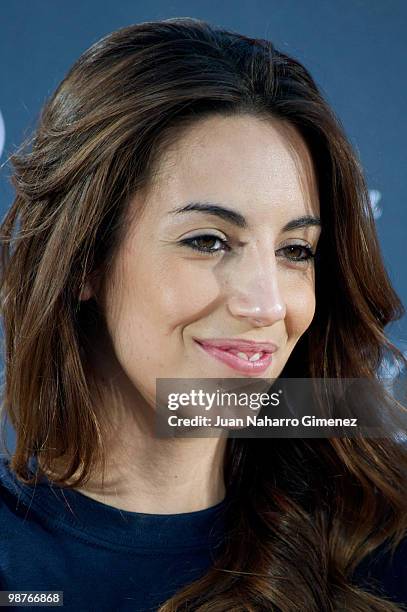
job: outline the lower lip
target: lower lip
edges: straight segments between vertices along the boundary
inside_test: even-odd
[[[262,357],[256,361],[252,362],[244,360],[229,352],[209,345],[203,345],[195,341],[198,346],[208,354],[237,371],[244,374],[260,374],[265,372],[271,364],[272,360],[272,353],[264,353]]]

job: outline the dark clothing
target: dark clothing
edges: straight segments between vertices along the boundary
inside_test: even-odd
[[[147,514],[123,511],[96,501],[78,492],[52,485],[46,478],[32,487],[20,483],[9,470],[7,456],[0,456],[0,591],[63,591],[63,610],[85,612],[92,611],[103,612],[114,611],[151,612],[181,588],[205,574],[209,568],[222,536],[222,511],[225,507],[226,499],[211,508],[195,512],[167,515]],[[373,566],[373,576],[377,576],[387,594],[402,602],[407,602],[407,546],[400,550],[392,569],[383,560]],[[368,574],[365,568],[360,575],[361,580]]]
[[[397,548],[392,559],[390,552],[387,551],[385,545],[381,546],[363,560],[358,567],[354,575],[353,579],[355,583],[372,592],[380,596],[386,596],[396,603],[407,605],[407,538],[404,538]]]
[[[54,486],[45,481],[34,488],[20,483],[8,469],[6,457],[0,457],[0,590],[63,591],[63,610],[75,612],[156,611],[159,606],[183,586],[204,575],[211,564],[211,554],[219,541],[219,529],[216,537],[216,520],[225,501],[207,509],[188,513],[161,515],[138,513],[123,511],[94,500],[76,491]]]

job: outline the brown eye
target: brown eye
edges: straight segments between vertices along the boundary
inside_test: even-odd
[[[216,238],[211,236],[201,236],[203,237],[196,238],[195,241],[196,245],[200,248],[205,249],[212,250],[214,246],[218,241],[219,239]]]
[[[293,246],[287,247],[289,254],[295,259],[301,259],[304,254],[305,249],[296,245],[298,246]]]
[[[311,259],[315,257],[315,256],[310,247],[303,245],[290,245],[285,247],[279,250],[287,253],[287,259],[296,262],[306,262]]]
[[[193,249],[202,253],[213,255],[226,250],[230,250],[226,240],[214,235],[206,234],[208,235],[202,235],[191,238],[186,239],[181,241],[181,244]]]

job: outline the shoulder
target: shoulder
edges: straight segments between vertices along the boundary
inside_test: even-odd
[[[9,457],[0,452],[0,503],[1,503],[7,491],[7,483],[9,483],[9,472],[8,467]]]
[[[3,452],[0,455],[0,509],[2,512],[2,517],[4,520],[4,512],[11,509],[15,514],[24,510],[24,506],[30,505],[32,494],[32,490],[21,482],[10,466],[11,457]]]
[[[6,504],[8,507],[10,499],[17,498],[18,488],[15,482],[15,478],[9,467],[10,457],[0,452],[0,510],[4,511]]]
[[[358,567],[355,573],[356,582],[368,590],[373,590],[379,594],[383,594],[400,603],[407,603],[407,535],[399,544],[393,554],[389,549],[389,545],[385,543],[363,560]]]

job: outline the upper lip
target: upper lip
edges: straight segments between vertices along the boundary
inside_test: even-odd
[[[194,338],[195,341],[202,345],[206,345],[222,349],[230,349],[232,348],[243,352],[246,350],[271,353],[276,351],[278,346],[271,342],[260,342],[249,340],[239,339],[217,338],[206,339]]]

